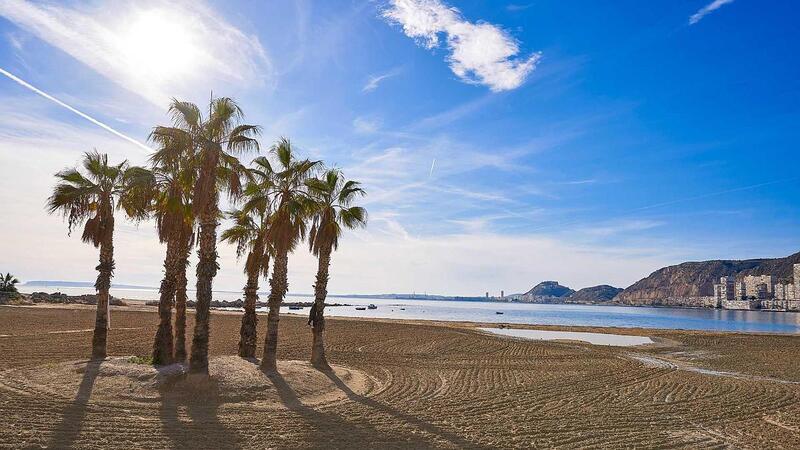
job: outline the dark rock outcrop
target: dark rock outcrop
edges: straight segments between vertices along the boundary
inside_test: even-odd
[[[45,292],[35,292],[30,294],[22,294],[28,299],[34,303],[47,303],[70,304],[76,304],[97,305],[97,294],[86,294],[74,296],[70,296],[63,293],[57,292],[49,294]],[[128,306],[125,302],[118,298],[111,296],[108,302],[113,306]]]
[[[243,308],[244,304],[244,300],[238,299],[233,301],[217,300],[213,300],[209,303],[211,308]],[[281,303],[281,306],[290,307],[311,307],[315,302],[285,302]],[[159,301],[157,300],[145,301],[145,306],[159,306]],[[256,308],[265,308],[269,306],[267,302],[260,301],[256,303]],[[192,300],[187,300],[186,305],[189,308],[195,308],[196,302]],[[353,306],[348,304],[332,303],[325,303],[325,306]]]
[[[713,296],[713,286],[722,276],[736,276],[738,281],[747,275],[774,275],[779,282],[791,282],[793,278],[793,264],[800,263],[800,252],[784,258],[740,260],[717,260],[698,262],[688,262],[659,269],[647,277],[638,281],[619,294],[614,301],[622,304],[639,305],[696,306],[689,300]]]
[[[581,289],[568,296],[565,301],[571,303],[596,303],[609,302],[615,298],[623,289],[614,287],[609,285],[599,285]]]

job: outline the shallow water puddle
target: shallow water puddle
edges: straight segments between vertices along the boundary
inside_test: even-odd
[[[484,328],[478,328],[479,330],[503,336],[514,337],[535,340],[557,340],[580,341],[589,343],[595,345],[618,346],[624,347],[651,344],[655,342],[649,337],[643,336],[622,335],[602,333],[557,331],[543,330]]]

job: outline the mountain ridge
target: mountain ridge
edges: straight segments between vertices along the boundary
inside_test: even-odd
[[[713,284],[718,282],[719,278],[725,276],[734,276],[739,280],[748,275],[774,275],[777,282],[792,282],[794,264],[800,263],[800,252],[781,258],[764,258],[741,260],[714,260],[686,262],[661,268],[653,272],[648,276],[636,282],[624,290],[613,300],[617,303],[639,305],[696,306],[692,300],[713,295]]]

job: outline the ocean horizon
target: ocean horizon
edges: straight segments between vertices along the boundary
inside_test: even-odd
[[[747,311],[701,308],[650,307],[617,305],[548,304],[512,303],[489,301],[471,301],[416,299],[393,299],[338,296],[329,296],[329,302],[349,305],[327,307],[325,313],[327,317],[346,317],[461,322],[594,327],[611,327],[764,333],[800,334],[800,312]],[[111,287],[111,295],[124,300],[143,302],[158,299],[158,289],[122,289]],[[214,290],[213,301],[234,301],[242,298],[242,292]],[[95,294],[94,288],[60,286],[56,290],[69,295]],[[288,306],[283,306],[280,313],[306,315],[310,309],[290,310]],[[313,301],[313,295],[293,294],[293,301]],[[21,292],[28,293],[42,290],[43,286],[29,287],[23,286]],[[355,306],[366,306],[373,303],[379,308],[372,310],[356,310]],[[189,291],[189,299],[194,300],[193,291]],[[266,308],[258,308],[258,312],[266,312]],[[240,308],[223,308],[227,310],[240,310]],[[260,294],[260,300],[265,300],[265,295]]]

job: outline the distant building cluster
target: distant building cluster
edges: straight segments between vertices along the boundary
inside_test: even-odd
[[[728,309],[756,309],[779,310],[800,310],[800,264],[793,264],[793,283],[784,284],[775,282],[775,277],[771,275],[764,275],[758,276],[748,275],[738,282],[734,276],[721,277],[719,283],[714,285],[714,298],[717,307]]]

